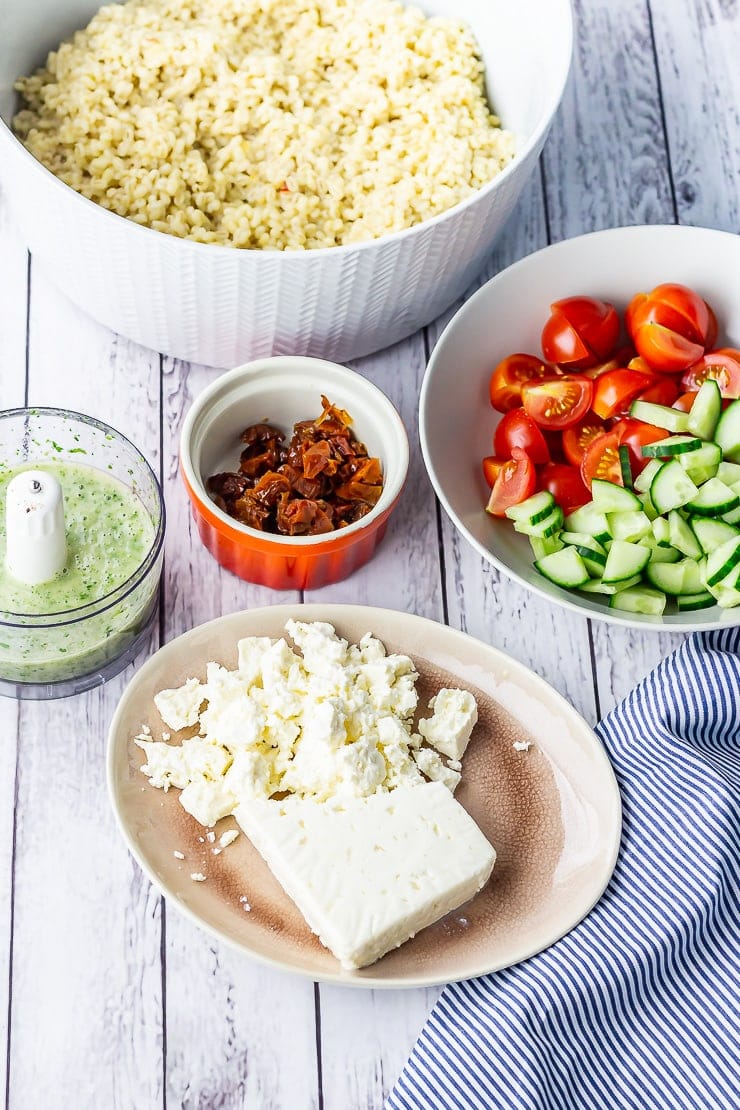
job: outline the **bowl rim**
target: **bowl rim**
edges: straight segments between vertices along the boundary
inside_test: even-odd
[[[740,606],[735,610],[722,610],[722,619],[707,623],[687,618],[666,623],[662,617],[628,615],[612,609],[592,610],[562,591],[562,597],[527,579],[509,566],[472,534],[461,520],[447,497],[431,459],[431,449],[426,430],[426,414],[433,381],[437,371],[441,351],[450,333],[461,325],[471,306],[491,295],[490,290],[509,276],[511,272],[532,267],[543,254],[565,254],[577,243],[588,240],[608,247],[608,241],[616,237],[637,238],[647,233],[658,238],[665,236],[709,237],[736,242],[740,251],[740,242],[734,233],[718,229],[678,224],[643,224],[603,229],[568,238],[548,245],[527,255],[501,270],[481,286],[453,315],[440,334],[430,355],[423,378],[419,397],[418,428],[423,460],[428,477],[441,504],[454,527],[482,558],[526,589],[553,604],[567,609],[587,618],[641,631],[672,633],[693,632],[740,626]]]
[[[348,546],[369,530],[380,525],[397,502],[407,478],[410,458],[409,440],[405,425],[393,403],[379,387],[356,371],[339,363],[304,355],[274,355],[244,363],[218,376],[201,391],[193,401],[184,419],[180,436],[180,464],[185,484],[200,512],[212,516],[222,531],[228,530],[235,541],[250,541],[262,548],[280,548],[285,555],[295,550],[310,554],[312,549],[324,550],[337,544]],[[221,510],[209,496],[201,477],[193,462],[191,447],[194,425],[225,387],[243,380],[268,379],[271,370],[280,369],[315,380],[322,370],[329,370],[375,398],[383,410],[393,434],[396,475],[392,482],[386,482],[387,463],[383,459],[384,483],[380,499],[366,515],[343,528],[313,536],[290,536],[257,530],[241,523]]]
[[[152,243],[170,240],[201,252],[206,250],[212,259],[217,251],[228,257],[243,255],[256,258],[274,256],[305,260],[313,257],[338,256],[382,248],[391,243],[400,242],[424,229],[437,225],[460,214],[495,190],[499,182],[506,181],[533,152],[544,139],[560,106],[571,68],[574,48],[574,24],[572,0],[549,0],[562,5],[561,16],[565,22],[565,50],[554,75],[554,92],[527,139],[503,169],[480,188],[453,206],[417,224],[361,242],[314,248],[239,248],[228,244],[208,243],[160,231],[106,208],[75,190],[54,174],[27,149],[4,119],[0,116],[0,140],[9,141],[32,172],[38,168],[54,189],[61,189],[61,200],[76,198],[89,207],[89,213],[96,212],[114,228],[112,221],[124,221],[133,235],[149,236]]]

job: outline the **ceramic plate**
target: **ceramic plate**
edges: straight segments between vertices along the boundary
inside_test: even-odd
[[[503,653],[460,632],[416,616],[388,610],[348,605],[272,606],[226,616],[196,628],[162,648],[146,662],[124,692],[110,727],[107,774],[112,802],[129,849],[154,884],[194,923],[252,957],[313,979],[374,988],[430,985],[479,975],[519,962],[553,943],[582,920],[602,894],[615,864],[621,833],[620,797],[613,772],[598,738],[572,707],[541,678]],[[353,641],[369,630],[391,650],[409,654],[417,664],[421,707],[442,686],[463,686],[475,693],[480,715],[463,762],[463,779],[455,794],[499,853],[491,880],[475,898],[363,971],[346,972],[319,942],[244,834],[217,856],[202,827],[179,805],[177,788],[165,793],[150,786],[139,770],[145,758],[133,739],[146,724],[157,738],[164,728],[152,700],[159,690],[178,686],[191,676],[204,677],[208,660],[235,667],[237,640],[251,635],[281,636],[287,618],[330,621],[341,635]],[[236,823],[227,817],[215,829],[217,836]],[[514,742],[531,740],[528,751],[514,749]],[[205,883],[191,880],[194,871],[207,875]]]

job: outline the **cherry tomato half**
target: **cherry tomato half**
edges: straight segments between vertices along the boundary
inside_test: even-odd
[[[613,430],[595,438],[588,447],[584,455],[581,465],[581,474],[584,482],[589,489],[594,478],[602,479],[621,485],[623,484],[619,454],[620,436],[618,431]]]
[[[551,303],[551,313],[542,331],[542,347],[546,360],[557,363],[569,368],[593,367],[607,359],[614,353],[619,337],[619,318],[615,308],[612,304],[588,296],[575,296]]]
[[[740,351],[730,348],[725,348],[714,351],[710,351],[689,368],[682,378],[681,383],[684,389],[688,391],[698,390],[703,382],[709,378],[716,380],[720,388],[722,396],[728,398],[740,398]]]
[[[557,463],[549,463],[540,470],[538,477],[537,488],[541,490],[549,490],[566,515],[590,501],[590,493],[583,481],[580,470],[577,466]]]
[[[646,374],[636,370],[617,369],[609,371],[597,379],[594,386],[592,409],[601,419],[608,419],[626,410],[633,399],[643,392],[656,381],[654,373]]]
[[[577,423],[589,410],[593,395],[593,381],[582,376],[566,376],[559,378],[527,383],[522,388],[522,400],[525,411],[539,426],[548,430],[559,430]]]
[[[501,469],[505,465],[508,460],[504,459],[500,459],[494,456],[485,456],[482,461],[482,469],[485,480],[490,488],[492,488]]]
[[[506,462],[497,476],[485,510],[495,516],[504,517],[506,509],[527,499],[536,489],[536,469],[525,451],[515,446],[512,451],[512,459]]]
[[[513,457],[513,451],[515,447],[523,449],[534,464],[543,464],[550,461],[549,451],[542,432],[522,407],[506,412],[496,427],[493,440],[495,455],[500,458],[509,459]]]
[[[666,376],[654,380],[653,384],[638,396],[638,399],[652,403],[667,406],[671,406],[678,395],[679,389],[674,379]]]
[[[521,404],[521,387],[523,383],[534,378],[541,378],[552,375],[553,369],[546,366],[540,358],[524,353],[515,353],[504,358],[496,367],[491,376],[489,383],[489,395],[492,406],[500,412],[507,412]]]
[[[651,369],[665,373],[677,373],[685,370],[702,357],[704,346],[689,339],[659,323],[648,321],[637,327],[633,338],[638,352]]]
[[[575,466],[580,466],[586,450],[592,441],[606,431],[604,424],[593,415],[588,415],[579,423],[564,430],[562,434],[562,441],[564,454],[568,462]]]
[[[705,346],[712,322],[709,306],[696,292],[685,286],[674,283],[665,283],[655,287],[649,294],[639,294],[630,302],[625,317],[630,335],[634,338],[641,325],[648,322],[659,324],[692,342]]]
[[[642,455],[642,446],[668,437],[670,433],[666,430],[631,418],[625,418],[614,425],[612,431],[617,434],[620,445],[625,445],[629,451],[631,468],[633,475],[639,474],[647,464],[650,459]]]
[[[627,367],[631,360],[635,358],[635,352],[632,346],[627,345],[621,347],[614,353],[612,357],[591,367],[585,368],[578,372],[584,376],[594,379],[598,378],[609,371]],[[647,366],[644,366],[645,372],[652,373]]]
[[[682,394],[672,403],[672,407],[684,412],[689,412],[697,395],[697,391],[689,391]]]

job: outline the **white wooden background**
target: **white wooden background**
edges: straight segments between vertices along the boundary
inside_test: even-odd
[[[90,694],[54,703],[17,703],[0,698],[0,1010],[8,1032],[0,1037],[0,1077],[7,1077],[7,1104],[15,1110],[147,1110],[158,1107],[359,1110],[381,1107],[436,996],[434,989],[375,993],[315,985],[265,968],[210,940],[163,903],[133,863],[114,827],[104,787],[104,741],[107,725],[130,672]],[[740,8],[736,0],[575,0],[577,35],[573,74],[541,163],[483,277],[551,241],[614,225],[676,221],[740,232]],[[0,189],[0,405],[66,405],[102,418],[130,435],[159,469],[166,491],[169,522],[160,640],[168,640],[197,623],[236,609],[300,599],[250,586],[218,570],[193,532],[177,471],[176,442],[183,413],[214,372],[137,347],[92,322],[53,287],[18,237]],[[392,606],[448,622],[509,652],[547,678],[592,722],[611,708],[680,638],[612,629],[552,606],[499,575],[459,540],[435,502],[416,443],[417,395],[427,356],[444,320],[406,341],[356,365],[395,400],[411,433],[414,460],[404,502],[375,561],[347,581],[305,598]]]

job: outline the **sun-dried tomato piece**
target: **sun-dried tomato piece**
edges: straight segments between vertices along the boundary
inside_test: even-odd
[[[281,430],[266,423],[260,423],[249,426],[241,434],[240,439],[249,447],[263,444],[272,440],[283,441],[285,437]]]
[[[248,487],[248,482],[242,475],[229,472],[225,472],[213,476],[207,479],[206,486],[209,493],[219,496],[226,502],[234,500],[242,495]]]
[[[256,501],[252,495],[252,491],[247,491],[244,496],[233,502],[230,514],[241,523],[261,531],[264,530],[264,524],[270,514],[270,510]]]
[[[286,535],[311,535],[333,531],[333,522],[327,511],[330,507],[324,503],[306,499],[296,499],[290,500],[288,496],[284,495],[278,507],[277,516],[277,525],[280,532]]]
[[[268,471],[260,477],[258,481],[250,492],[251,496],[263,506],[272,507],[276,506],[282,495],[290,493],[290,484],[288,478],[283,474],[277,471]]]

